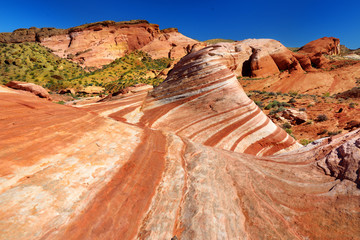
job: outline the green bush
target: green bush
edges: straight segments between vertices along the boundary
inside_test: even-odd
[[[328,134],[328,136],[332,136],[340,134],[342,131],[340,130],[338,131],[331,131],[327,132]]]
[[[264,107],[263,102],[261,101],[254,101],[255,104],[261,109],[265,108]]]
[[[282,128],[287,129],[289,129],[293,126],[289,123],[284,123],[282,126]]]
[[[296,91],[290,91],[289,94],[291,97],[296,97],[298,94],[298,92]]]
[[[321,114],[317,116],[316,121],[321,122],[329,120],[328,119],[328,118],[325,114]]]
[[[312,142],[313,142],[313,141],[306,139],[302,139],[300,140],[300,144],[301,144],[305,146]]]
[[[354,107],[358,104],[352,102],[349,104],[349,108],[356,108]]]
[[[289,103],[295,103],[296,102],[295,98],[292,97],[288,102]]]

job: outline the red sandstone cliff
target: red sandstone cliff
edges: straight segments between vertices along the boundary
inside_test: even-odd
[[[138,21],[120,22],[107,21],[83,25],[69,29],[39,28],[22,29],[16,30],[12,33],[4,33],[0,34],[0,42],[38,42],[42,45],[51,49],[53,53],[63,58],[67,58],[80,64],[85,67],[100,67],[111,62],[117,58],[121,57],[130,52],[136,50],[141,50],[149,53],[153,58],[170,57],[175,59],[179,59],[191,51],[196,46],[205,46],[205,44],[187,37],[178,32],[176,28],[160,30],[158,25],[149,23],[143,20],[136,20]]]

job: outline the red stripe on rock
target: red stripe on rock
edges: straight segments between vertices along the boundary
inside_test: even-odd
[[[97,195],[87,209],[64,229],[60,229],[60,232],[56,236],[57,239],[131,239],[136,236],[139,226],[149,207],[153,196],[160,181],[165,166],[166,138],[160,131],[156,131],[146,128],[141,142],[136,149],[129,160],[112,179]]]

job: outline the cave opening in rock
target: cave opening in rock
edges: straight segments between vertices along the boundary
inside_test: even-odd
[[[242,76],[245,77],[251,77],[251,70],[250,61],[250,57],[248,60],[244,61],[242,68]]]

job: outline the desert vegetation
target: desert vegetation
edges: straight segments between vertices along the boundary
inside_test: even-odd
[[[158,76],[162,71],[170,66],[172,60],[167,58],[153,59],[146,53],[139,51],[135,51],[121,58],[117,59],[111,63],[102,67],[102,69],[99,69],[73,79],[73,81],[85,86],[91,85],[104,87],[106,92],[115,92],[126,87],[139,83],[144,83],[156,86],[164,80]]]
[[[172,59],[164,58],[154,60],[146,53],[139,51],[135,51],[104,66],[100,69],[89,69],[93,71],[86,71],[77,64],[66,59],[63,59],[52,54],[50,49],[45,48],[37,43],[30,43],[10,44],[2,43],[0,46],[0,83],[5,84],[11,80],[30,82],[40,85],[56,93],[61,89],[72,88],[79,90],[88,86],[99,86],[104,88],[106,92],[112,92],[139,83],[145,83],[157,86],[163,79],[158,77],[159,73],[171,65]]]
[[[228,39],[223,39],[217,38],[219,39],[211,39],[204,41],[205,43],[210,44],[215,44],[225,42],[234,42],[234,40]]]
[[[272,92],[256,90],[247,91],[247,95],[280,127],[284,129],[287,133],[294,137],[301,145],[306,145],[317,139],[336,135],[347,132],[355,128],[351,126],[358,126],[358,122],[352,124],[351,120],[355,117],[360,118],[359,105],[359,100],[356,98],[340,98],[336,95],[325,93],[320,95],[310,94],[301,94],[295,91],[283,92]],[[290,121],[284,117],[284,113],[287,109],[298,112],[300,114],[307,116],[307,120],[302,123],[298,124]],[[239,81],[243,80],[240,77]]]
[[[59,88],[74,87],[74,84],[70,80],[86,73],[78,64],[77,64],[56,56],[48,49],[36,43],[27,43],[13,44],[0,43],[0,83],[5,84],[10,81],[14,80],[35,83],[42,86],[47,87],[52,90],[53,86],[57,86]]]

